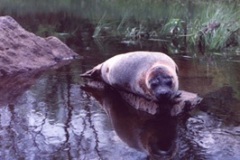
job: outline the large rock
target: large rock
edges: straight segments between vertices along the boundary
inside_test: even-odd
[[[27,31],[20,26],[12,17],[8,16],[2,16],[0,19],[0,76],[7,74],[12,74],[18,72],[22,72],[36,69],[40,69],[45,67],[49,67],[54,65],[61,60],[70,59],[77,55],[77,54],[70,49],[63,43],[55,37],[42,38],[34,34]]]

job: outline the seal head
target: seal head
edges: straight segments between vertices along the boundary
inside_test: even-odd
[[[146,83],[148,89],[154,97],[156,97],[157,100],[161,102],[166,101],[172,101],[178,94],[177,89],[178,91],[178,80],[175,69],[173,72],[173,69],[163,65],[159,65],[150,69],[148,73],[147,72]]]

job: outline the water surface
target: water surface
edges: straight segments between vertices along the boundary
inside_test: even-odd
[[[4,86],[1,87],[4,92],[0,92],[5,96],[1,101],[1,117],[0,126],[1,150],[0,155],[1,159],[110,159],[146,159],[146,150],[133,146],[129,147],[124,136],[119,136],[119,132],[126,132],[125,137],[130,133],[128,127],[133,128],[132,125],[121,127],[121,123],[127,124],[128,122],[137,123],[136,128],[148,122],[147,126],[156,126],[160,127],[161,123],[158,118],[150,118],[144,114],[132,111],[127,114],[124,106],[117,108],[119,116],[111,115],[100,103],[97,99],[87,92],[82,90],[80,86],[85,83],[78,75],[111,54],[104,55],[99,52],[94,54],[86,51],[83,55],[87,55],[82,59],[78,59],[63,67],[40,73],[33,73],[26,75],[19,75],[5,80]],[[203,105],[193,111],[185,120],[181,119],[170,124],[171,120],[165,120],[167,125],[175,127],[167,127],[157,134],[151,136],[161,137],[161,133],[173,134],[172,138],[170,137],[169,143],[173,143],[178,145],[178,152],[174,159],[239,159],[240,156],[238,150],[240,146],[240,131],[239,124],[240,120],[239,111],[239,101],[238,92],[240,79],[236,73],[239,72],[239,63],[229,61],[214,59],[192,59],[181,56],[173,56],[180,68],[180,81],[181,89],[198,93],[202,96],[206,96],[206,100]],[[136,115],[142,117],[141,122],[134,120]],[[143,131],[149,133],[156,133],[150,128]],[[132,134],[130,139],[137,139]],[[126,118],[128,120],[121,120],[121,116]],[[120,123],[118,127],[115,122]],[[10,87],[4,90],[5,86]],[[110,108],[114,114],[114,109]],[[116,53],[112,52],[112,56]],[[19,83],[15,83],[17,79]]]

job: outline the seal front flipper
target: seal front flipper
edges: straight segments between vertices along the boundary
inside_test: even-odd
[[[95,79],[101,79],[101,70],[102,64],[100,64],[98,65],[92,69],[85,72],[85,73],[79,75],[82,77],[90,78]]]

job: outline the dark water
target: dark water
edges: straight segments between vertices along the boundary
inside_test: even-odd
[[[152,153],[152,158],[159,159],[174,156],[174,159],[214,159],[231,160],[240,158],[240,154],[239,150],[240,146],[240,109],[239,92],[237,92],[240,86],[239,69],[239,63],[215,58],[206,58],[192,59],[188,57],[180,56],[173,56],[180,68],[180,81],[181,89],[198,93],[205,98],[202,104],[189,115],[175,119],[163,116],[161,117],[151,116],[145,113],[140,112],[128,106],[116,93],[92,91],[92,94],[83,90],[79,87],[85,83],[79,76],[79,74],[108,57],[116,53],[115,51],[109,52],[105,55],[100,52],[95,52],[85,51],[83,59],[76,60],[58,69],[54,69],[40,73],[30,73],[21,75],[17,75],[9,78],[2,78],[1,83],[1,94],[0,121],[0,159],[87,159],[128,159],[135,160],[147,158],[146,154]],[[163,152],[170,149],[170,153]]]
[[[0,83],[0,160],[19,160],[23,159],[30,160],[97,160],[101,159],[106,160],[133,160],[158,159],[217,160],[236,160],[240,159],[240,69],[240,56],[232,55],[227,51],[220,56],[215,53],[208,53],[201,55],[190,53],[183,48],[180,52],[175,49],[182,41],[173,43],[146,41],[127,41],[114,37],[98,39],[92,38],[95,26],[84,16],[77,19],[75,15],[66,15],[60,12],[51,13],[51,7],[40,6],[47,9],[48,14],[37,13],[30,17],[26,17],[26,13],[17,11],[12,13],[10,7],[5,7],[1,14],[11,14],[27,29],[44,36],[55,34],[82,57],[71,62],[59,68],[31,73],[25,73],[8,77],[1,77]],[[165,116],[153,116],[134,109],[123,101],[117,93],[110,90],[103,91],[95,90],[84,90],[80,87],[87,82],[78,76],[88,69],[108,58],[119,53],[138,50],[145,50],[166,52],[175,60],[179,67],[180,88],[187,91],[197,93],[204,98],[200,105],[188,114],[173,118]],[[46,24],[51,24],[57,24],[51,33],[52,26],[46,29]]]

